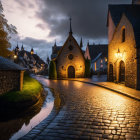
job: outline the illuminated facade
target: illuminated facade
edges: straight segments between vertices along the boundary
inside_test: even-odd
[[[91,70],[94,72],[101,72],[106,73],[107,71],[107,67],[108,51],[108,45],[106,44],[97,44],[89,45],[89,44],[88,42],[84,56],[86,60],[87,59],[91,61]]]
[[[28,71],[32,73],[39,73],[39,74],[43,72],[45,69],[46,65],[44,61],[36,54],[34,53],[34,49],[32,48],[30,52],[25,50],[23,46],[23,43],[21,48],[20,50],[17,44],[17,47],[13,50],[14,52],[14,57],[13,55],[14,62],[21,66],[25,68],[27,68]]]
[[[60,78],[79,78],[84,77],[85,69],[85,61],[83,53],[80,47],[75,39],[72,34],[71,23],[70,21],[70,30],[69,35],[66,41],[60,50],[57,56],[55,62],[56,60],[57,77]]]
[[[140,40],[140,27],[139,29],[140,21],[140,15],[137,13],[140,13],[140,5],[109,5],[108,16],[108,24],[107,22],[108,28],[108,38],[109,42],[108,53],[108,81],[113,81],[119,83],[124,83],[126,86],[137,89],[140,89]]]

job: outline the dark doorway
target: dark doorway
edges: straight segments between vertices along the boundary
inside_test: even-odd
[[[109,66],[109,81],[113,82],[114,81],[113,74],[113,65],[111,63]]]
[[[125,64],[122,60],[120,63],[119,74],[119,82],[125,82]]]
[[[75,68],[73,66],[69,66],[68,69],[68,78],[75,78]]]

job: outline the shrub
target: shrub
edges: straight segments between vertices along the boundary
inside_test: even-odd
[[[87,78],[91,76],[91,71],[90,67],[91,63],[90,60],[86,59],[85,62],[85,77]]]
[[[50,61],[49,68],[49,78],[52,79],[57,79],[56,65],[54,61],[52,61],[54,60]]]

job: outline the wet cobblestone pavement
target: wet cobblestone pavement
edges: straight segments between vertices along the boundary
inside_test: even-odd
[[[45,120],[39,125],[29,133],[20,140],[28,140],[32,139],[39,140],[66,140],[83,139],[87,140],[105,139],[140,139],[140,102],[108,90],[103,88],[75,81],[69,81],[65,80],[61,81],[52,81],[46,80],[42,82],[52,88],[53,88],[62,95],[63,95],[65,102],[64,106],[60,110],[60,111],[52,121],[48,124],[49,120]]]

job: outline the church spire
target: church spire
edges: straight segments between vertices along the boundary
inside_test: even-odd
[[[56,43],[56,38],[55,41],[54,46],[56,47],[57,46]]]
[[[23,51],[24,50],[23,43],[22,44],[21,51]]]
[[[89,41],[88,39],[87,46],[89,46]]]
[[[73,35],[72,34],[72,30],[71,21],[72,20],[70,16],[70,20],[69,18],[70,22],[70,30],[69,34]]]
[[[81,36],[80,47],[81,49],[83,47],[83,43],[82,38]]]
[[[18,41],[17,43],[16,50],[19,51]]]

